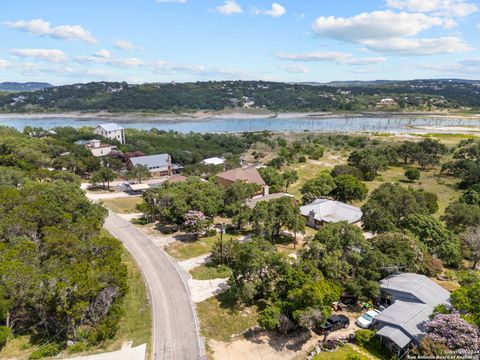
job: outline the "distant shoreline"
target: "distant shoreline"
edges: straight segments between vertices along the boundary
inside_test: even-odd
[[[266,111],[241,112],[229,111],[214,112],[200,111],[193,113],[171,114],[133,113],[123,113],[95,112],[73,112],[51,113],[0,113],[0,119],[50,119],[61,118],[72,119],[80,121],[84,120],[103,119],[106,121],[114,121],[120,123],[125,122],[142,122],[147,123],[152,122],[179,122],[200,121],[230,119],[243,119],[247,120],[262,119],[317,119],[377,117],[387,118],[404,117],[441,119],[439,118],[452,119],[472,119],[476,120],[480,119],[480,114],[474,114],[434,113],[412,112],[373,112],[351,113],[323,112],[291,112],[279,113]]]

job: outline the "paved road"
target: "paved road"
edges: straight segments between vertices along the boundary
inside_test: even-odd
[[[153,311],[153,352],[155,360],[195,360],[206,359],[204,346],[199,336],[196,315],[185,283],[175,266],[162,249],[156,247],[150,239],[127,221],[110,212],[104,226],[110,233],[121,241],[137,262],[143,273],[149,288]]]

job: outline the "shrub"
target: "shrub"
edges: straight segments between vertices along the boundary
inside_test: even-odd
[[[419,170],[415,168],[407,168],[404,174],[404,175],[409,181],[414,182],[420,179],[420,175],[421,175]]]
[[[375,334],[376,333],[371,330],[367,329],[362,329],[364,330],[359,330],[355,331],[355,343],[359,345],[360,346],[364,347],[374,338]]]
[[[86,351],[87,347],[87,345],[86,343],[81,341],[82,342],[77,342],[72,345],[68,347],[68,353],[72,354],[74,353],[78,353]]]
[[[11,328],[10,328],[6,326],[0,326],[0,350],[6,343],[8,338],[11,334]]]
[[[301,163],[306,163],[307,159],[306,156],[301,156],[298,158],[298,162]]]
[[[37,359],[41,359],[45,357],[55,356],[59,354],[61,352],[62,348],[59,344],[55,343],[51,343],[42,346],[32,353],[29,358],[31,360]]]

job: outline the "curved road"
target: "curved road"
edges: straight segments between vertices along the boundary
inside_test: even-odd
[[[109,211],[109,215],[106,220],[104,226],[111,234],[121,241],[127,250],[132,254],[139,266],[148,285],[151,300],[153,317],[153,335],[152,350],[154,360],[201,360],[206,359],[203,342],[199,336],[198,325],[195,312],[185,283],[175,265],[165,253],[159,248],[144,234],[128,222]]]

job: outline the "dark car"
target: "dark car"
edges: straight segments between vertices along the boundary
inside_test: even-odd
[[[350,323],[350,322],[349,318],[343,315],[332,315],[324,324],[320,326],[318,330],[322,334],[335,331],[344,328],[348,328]]]

